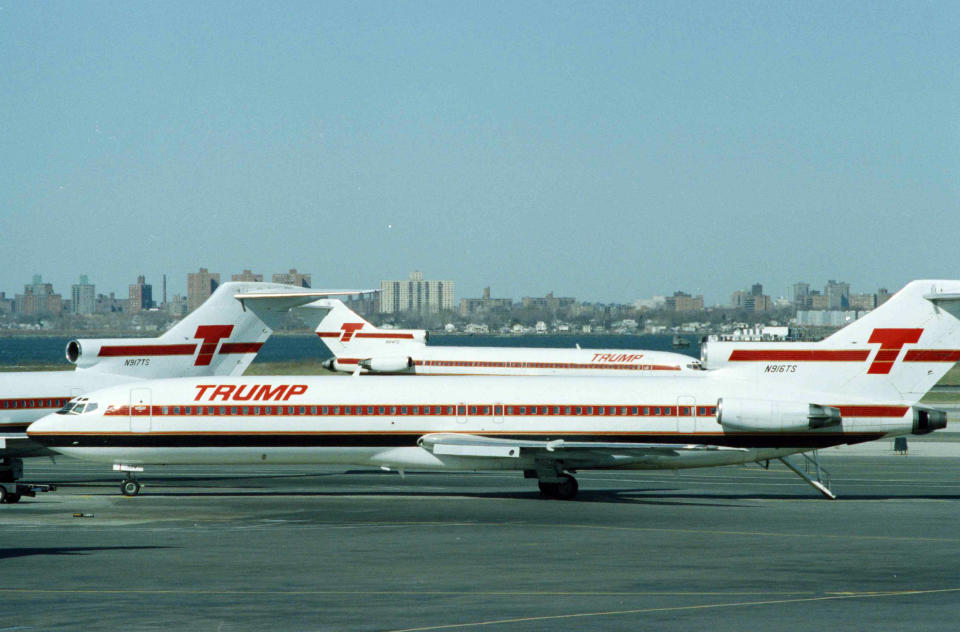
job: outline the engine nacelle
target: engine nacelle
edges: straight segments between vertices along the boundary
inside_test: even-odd
[[[947,413],[943,411],[921,406],[914,406],[910,408],[913,415],[913,426],[912,433],[917,435],[928,434],[939,429],[943,429],[947,427]]]
[[[842,425],[842,417],[839,408],[810,403],[734,398],[721,398],[718,402],[717,421],[725,431],[740,432],[796,432]]]
[[[413,367],[414,363],[412,357],[375,357],[359,361],[360,366],[370,372],[379,373],[394,373],[406,371]]]
[[[91,340],[75,339],[68,342],[65,352],[66,360],[80,368],[88,368],[98,363],[100,359],[98,355],[104,341],[102,340]]]

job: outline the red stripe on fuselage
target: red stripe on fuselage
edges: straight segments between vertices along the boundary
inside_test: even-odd
[[[152,356],[162,356],[193,355],[197,346],[196,344],[180,344],[176,345],[126,345],[101,347],[98,353],[98,357]]]
[[[948,362],[953,363],[960,362],[960,350],[935,350],[913,349],[907,351],[904,358],[904,362]]]
[[[257,353],[262,347],[264,343],[235,342],[233,343],[223,343],[220,348],[219,352],[220,354],[241,353]]]
[[[868,359],[871,350],[768,350],[736,349],[731,352],[729,361],[746,361],[799,362],[862,362]]]

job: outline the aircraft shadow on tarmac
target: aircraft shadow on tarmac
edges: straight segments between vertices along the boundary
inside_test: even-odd
[[[396,483],[401,483],[397,473],[377,470],[349,470],[344,472],[325,472],[234,475],[158,475],[141,479],[144,484],[144,495],[164,497],[302,497],[334,498],[338,497],[449,498],[461,497],[512,500],[544,500],[536,489],[489,491],[472,490],[459,485],[438,491],[435,484],[426,489],[413,484],[397,490]],[[631,488],[581,489],[575,500],[568,502],[583,503],[674,505],[740,507],[757,507],[749,504],[733,504],[752,501],[825,500],[815,493],[802,490],[795,493],[719,492],[690,492],[671,487],[640,487]],[[939,500],[960,500],[960,494],[912,493],[843,494],[841,489],[838,501]],[[99,476],[56,482],[59,488],[84,487],[103,488],[103,495],[116,495],[117,479]],[[335,477],[352,477],[351,489],[325,489],[322,480]],[[317,480],[318,489],[282,489],[273,485],[282,482],[302,483]],[[406,472],[407,478],[444,476],[437,472]],[[358,490],[362,477],[371,477],[370,485]],[[383,477],[396,479],[391,487],[385,489]],[[196,492],[189,487],[204,487]],[[181,486],[188,489],[167,489]]]
[[[103,547],[40,547],[18,548],[8,548],[0,549],[0,560],[21,557],[52,555],[54,556],[67,555],[87,555],[98,552],[108,551],[148,550],[165,549],[169,547],[155,546],[105,546]]]

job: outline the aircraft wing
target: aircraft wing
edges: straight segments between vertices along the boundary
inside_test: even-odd
[[[743,449],[701,444],[682,444],[570,441],[560,439],[548,441],[538,440],[498,438],[469,434],[449,433],[435,433],[425,435],[418,440],[419,445],[435,454],[478,457],[505,458],[519,458],[522,452],[540,458],[598,457],[607,458],[619,456],[634,458],[646,456],[678,456],[681,452],[696,451],[747,451]]]

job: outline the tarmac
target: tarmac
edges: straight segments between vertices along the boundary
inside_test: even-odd
[[[534,482],[514,473],[408,473],[405,478],[377,471],[303,467],[153,467],[140,475],[144,491],[133,499],[119,495],[119,477],[103,465],[36,459],[26,461],[25,479],[59,484],[59,490],[0,507],[0,630],[520,630],[850,630],[955,630],[960,590],[960,459],[918,455],[923,449],[912,441],[908,455],[823,452],[820,459],[840,500],[828,501],[781,465],[713,468],[678,472],[580,472],[581,493],[575,501],[541,500]]]

